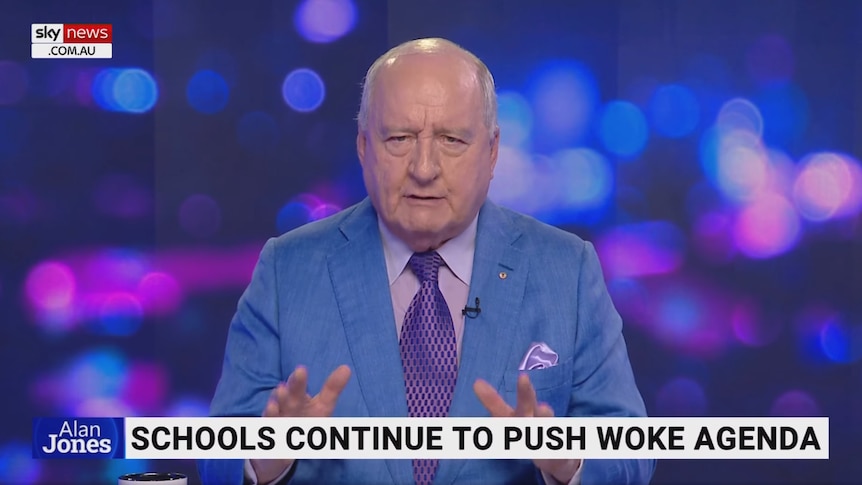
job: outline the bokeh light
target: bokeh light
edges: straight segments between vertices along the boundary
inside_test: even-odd
[[[802,89],[793,83],[789,82],[782,84],[766,86],[753,98],[753,102],[759,107],[762,115],[764,128],[763,139],[769,146],[786,146],[803,134],[808,126],[809,110],[807,97]]]
[[[666,292],[660,300],[656,302],[656,309],[662,332],[673,340],[680,341],[684,340],[693,334],[703,321],[702,316],[705,310],[699,297],[690,291],[677,288],[671,291]]]
[[[121,111],[114,96],[114,85],[122,70],[117,68],[110,68],[99,71],[92,80],[91,89],[91,94],[93,99],[100,108],[109,111]]]
[[[522,148],[529,142],[531,134],[533,122],[533,117],[530,105],[526,98],[518,92],[502,90],[498,94],[498,125],[500,128],[501,144],[511,147],[515,147]]]
[[[309,219],[313,221],[319,220],[330,216],[339,212],[343,209],[335,204],[325,203],[313,208],[310,213]]]
[[[286,76],[282,85],[282,95],[285,102],[291,109],[302,113],[314,111],[323,103],[325,96],[325,86],[321,77],[313,70],[306,68],[300,68],[291,72]]]
[[[210,402],[197,396],[180,396],[167,407],[166,416],[179,417],[206,417],[210,415]]]
[[[733,98],[722,105],[716,118],[716,126],[720,134],[728,134],[735,131],[743,131],[754,135],[759,139],[763,133],[763,119],[759,109],[751,101],[744,98]]]
[[[748,257],[757,259],[773,257],[784,253],[792,248],[799,239],[801,227],[799,218],[793,206],[782,196],[775,194],[767,194],[744,207],[738,215],[733,228],[733,238],[738,249]]]
[[[162,364],[137,362],[129,368],[120,393],[120,398],[138,413],[136,414],[152,415],[158,412],[163,406],[167,396],[169,387],[167,370]]]
[[[122,416],[135,416],[137,413],[126,403],[117,398],[110,398],[95,397],[82,400],[70,413],[76,416],[87,417]]]
[[[158,89],[155,81],[149,73],[142,69],[122,69],[114,81],[112,89],[112,96],[117,107],[122,111],[133,113],[143,113],[152,109],[158,98]]]
[[[94,100],[99,107],[108,111],[132,113],[144,113],[152,109],[158,99],[158,88],[151,74],[140,68],[108,68],[97,73],[93,79],[91,87],[91,93]]]
[[[541,199],[543,195],[548,197],[550,190],[537,190],[538,185],[534,179],[538,178],[540,167],[533,164],[528,154],[519,149],[508,146],[500,145],[497,163],[494,170],[494,177],[491,182],[489,193],[491,199],[506,206],[532,214],[545,205]]]
[[[507,206],[541,218],[547,221],[578,221],[585,224],[594,223],[597,219],[590,214],[598,213],[610,203],[614,185],[614,176],[609,161],[600,153],[590,148],[577,148],[558,151],[552,156],[530,155],[519,149],[503,146],[500,151],[489,193],[491,199]]]
[[[204,69],[196,72],[190,79],[187,85],[186,94],[188,101],[192,108],[201,113],[206,114],[214,114],[223,110],[227,104],[230,90],[228,85],[224,78],[218,73],[212,70]]]
[[[736,130],[723,134],[720,139],[717,156],[717,163],[715,175],[718,188],[730,201],[743,202],[751,200],[761,193],[769,184],[770,170],[768,157],[759,140],[755,135],[749,132]]]
[[[297,8],[295,18],[295,25],[299,33],[307,40],[317,43],[327,43],[338,39],[350,31],[355,25],[357,16],[356,8],[351,0],[304,0]]]
[[[311,210],[306,204],[298,201],[290,201],[283,206],[278,212],[276,218],[276,228],[279,233],[285,233],[306,223],[309,222]]]
[[[98,323],[96,330],[102,334],[112,336],[130,336],[136,333],[142,323],[143,315],[143,309],[137,297],[131,293],[118,291],[103,296],[98,307]]]
[[[767,319],[761,313],[757,305],[752,300],[745,300],[735,304],[732,310],[731,321],[734,334],[738,341],[748,346],[755,347],[762,347],[771,344],[777,340],[781,333],[782,329],[781,324],[773,319]]]
[[[148,273],[141,278],[137,288],[137,292],[142,307],[147,314],[158,316],[169,315],[175,312],[179,307],[182,301],[182,291],[175,279],[167,273],[155,271]]]
[[[650,309],[649,295],[643,284],[637,278],[630,278],[622,277],[609,279],[607,283],[608,290],[617,309],[620,313],[627,325],[635,326],[648,324]],[[602,263],[604,267],[604,261]]]
[[[75,268],[75,274],[78,276],[81,288],[86,288],[88,293],[101,303],[106,295],[118,291],[133,291],[141,277],[147,272],[148,264],[143,253],[135,249],[120,247],[110,247],[93,251],[76,258],[68,258],[69,263]]]
[[[564,150],[556,153],[553,157],[555,177],[559,185],[559,202],[565,208],[580,210],[589,210],[604,206],[608,201],[614,185],[614,176],[607,159],[597,151],[586,148]]]
[[[532,82],[528,91],[534,113],[534,137],[537,144],[545,151],[554,150],[578,144],[589,131],[591,121],[599,100],[599,91],[593,73],[587,66],[576,61],[552,61],[532,75]]]
[[[689,416],[694,417],[707,415],[708,404],[705,392],[702,385],[693,379],[685,377],[676,377],[663,384],[656,394],[654,411],[649,414],[656,416],[684,417]]]
[[[679,138],[690,134],[696,127],[700,119],[700,109],[697,99],[689,89],[681,85],[673,84],[659,87],[654,93],[650,101],[648,110],[651,123],[654,129],[659,133],[669,138]]]
[[[823,416],[820,407],[816,400],[807,392],[799,390],[789,390],[778,396],[772,404],[770,411],[770,416],[781,417],[810,417]]]
[[[48,261],[39,264],[32,268],[27,276],[25,284],[26,292],[30,302],[38,310],[50,312],[65,309],[70,306],[74,299],[76,290],[76,282],[75,277],[70,268],[66,265],[58,262]]]
[[[644,148],[647,142],[648,134],[646,119],[638,107],[631,103],[623,101],[612,101],[605,106],[601,115],[599,125],[599,136],[606,150],[625,159],[636,157]]]
[[[656,275],[645,281],[646,299],[649,303],[643,316],[646,325],[645,329],[661,343],[679,353],[700,359],[714,359],[720,357],[732,342],[733,337],[730,325],[730,315],[732,299],[719,288],[679,271],[668,275]]]
[[[186,233],[199,238],[208,238],[217,233],[221,225],[221,210],[218,204],[212,197],[202,194],[195,194],[186,198],[181,205],[179,209],[179,219],[180,225]]]
[[[31,385],[32,398],[50,410],[49,414],[66,415],[115,416],[124,414],[98,414],[99,408],[105,408],[106,404],[114,402],[113,406],[128,412],[127,406],[117,402],[126,378],[127,368],[126,358],[117,347],[91,347],[63,364],[56,370],[40,377]]]
[[[25,96],[27,92],[29,83],[29,77],[25,68],[16,62],[10,61],[0,60],[0,105],[10,105],[20,102]]]
[[[862,358],[862,325],[854,325],[848,324],[839,319],[833,319],[824,324],[819,333],[819,342],[824,355],[833,362],[840,363],[847,363],[854,362]]]
[[[835,335],[834,328],[843,324],[844,316],[838,311],[831,307],[821,304],[809,304],[794,318],[794,330],[797,349],[800,356],[809,364],[827,365],[837,363],[826,353],[827,349],[824,345],[824,336],[827,337],[826,347],[833,353],[833,357],[841,351],[841,335]]]
[[[684,261],[685,247],[685,237],[678,228],[665,221],[654,221],[617,226],[599,237],[596,243],[596,248],[601,260],[607,278],[642,276],[669,273],[679,268]]]
[[[153,267],[168,274],[175,280],[183,295],[192,295],[228,289],[234,290],[245,288],[250,281],[252,272],[261,250],[261,243],[255,243],[220,249],[204,245],[186,249],[174,248],[152,255]],[[181,310],[187,310],[189,305],[181,305]]]
[[[801,168],[793,186],[793,199],[796,207],[804,218],[817,222],[843,216],[855,216],[862,206],[862,169],[857,161],[839,154],[824,152],[808,156],[798,164]]]

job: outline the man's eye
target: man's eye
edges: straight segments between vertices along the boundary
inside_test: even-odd
[[[392,136],[388,138],[389,141],[400,142],[402,142],[407,141],[408,137],[409,136],[403,135],[399,136]]]
[[[462,141],[461,140],[455,137],[449,136],[444,136],[443,139],[445,143],[450,144],[454,144],[459,143]]]

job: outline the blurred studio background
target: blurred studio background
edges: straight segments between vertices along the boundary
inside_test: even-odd
[[[355,121],[363,75],[375,58],[401,41],[424,36],[445,36],[478,54],[497,77],[503,146],[490,196],[497,201],[595,242],[612,296],[623,318],[634,371],[651,416],[830,416],[830,461],[660,461],[653,483],[858,483],[862,478],[862,164],[862,2],[771,0],[460,1],[288,0],[238,2],[226,0],[43,1],[1,0],[0,11],[0,370],[0,483],[114,483],[118,474],[152,469],[196,474],[193,462],[31,460],[31,416],[205,415],[219,374],[228,324],[264,240],[348,206],[365,197],[355,150]],[[30,60],[30,23],[113,23],[113,60]]]

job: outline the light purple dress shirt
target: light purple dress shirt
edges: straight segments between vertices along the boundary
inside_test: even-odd
[[[460,362],[461,348],[465,317],[461,313],[467,302],[471,278],[477,228],[477,216],[466,230],[436,249],[446,264],[440,268],[438,280],[440,288],[449,308],[454,326],[457,348],[458,361]],[[402,325],[409,306],[420,287],[419,279],[407,266],[413,252],[406,244],[391,233],[381,221],[379,223],[389,282],[397,334],[400,338]]]

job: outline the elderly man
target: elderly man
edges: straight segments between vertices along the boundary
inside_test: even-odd
[[[619,317],[607,293],[594,248],[576,236],[502,208],[486,200],[499,149],[494,82],[486,66],[472,54],[443,39],[421,39],[397,46],[378,59],[367,72],[358,119],[357,149],[369,198],[335,215],[268,241],[230,327],[222,376],[212,403],[213,416],[643,416],[646,412],[632,375]],[[655,464],[650,460],[581,460],[574,456],[568,460],[412,460],[298,460],[202,461],[200,468],[205,483],[346,483],[353,484],[510,483],[648,483]]]

